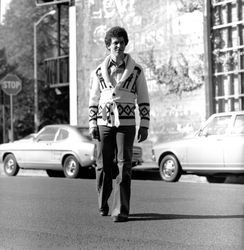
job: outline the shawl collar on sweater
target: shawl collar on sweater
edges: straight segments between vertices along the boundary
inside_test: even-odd
[[[136,63],[135,62],[129,54],[126,54],[127,58],[127,61],[124,72],[120,80],[117,84],[119,84],[125,81],[132,73],[134,69]],[[110,61],[110,55],[108,55],[105,59],[101,65],[101,72],[104,79],[105,83],[112,85],[110,79],[108,71],[108,65]]]

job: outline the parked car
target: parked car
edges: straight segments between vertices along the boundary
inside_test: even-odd
[[[95,145],[84,132],[84,128],[67,125],[48,125],[41,129],[39,133],[33,135],[20,140],[0,145],[0,160],[2,161],[5,174],[9,176],[16,176],[20,168],[25,169],[31,169],[46,170],[49,177],[55,177],[64,175],[69,178],[75,178],[80,174],[81,168],[91,166],[95,164]]]
[[[48,125],[43,128],[36,134],[32,134],[20,140],[3,144],[0,145],[0,161],[3,162],[4,173],[9,176],[13,176],[17,175],[20,169],[27,169],[46,170],[49,177],[60,177],[64,176],[70,178],[77,178],[80,174],[83,167],[94,167],[96,164],[95,160],[96,156],[96,145],[89,135],[89,131],[87,127],[82,127],[67,125]],[[133,167],[142,163],[142,149],[139,147],[134,147],[133,152]]]
[[[177,182],[182,174],[195,174],[201,176],[205,176],[209,182],[224,182],[227,176],[232,175],[244,175],[244,111],[240,111],[238,112],[220,113],[212,115],[203,125],[192,138],[187,138],[176,141],[167,142],[156,145],[152,148],[153,159],[157,162],[162,180],[169,182]]]
[[[142,157],[143,155],[143,151],[141,147],[139,146],[135,146],[134,144],[133,148],[132,163],[132,167],[134,167],[138,165],[142,165],[143,161]]]

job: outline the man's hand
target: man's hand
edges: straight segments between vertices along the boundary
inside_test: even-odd
[[[148,135],[148,128],[144,127],[140,127],[138,131],[137,139],[138,143],[141,142],[145,141],[147,139]]]
[[[98,127],[94,127],[89,129],[89,133],[92,138],[92,139],[96,139],[99,140],[99,134]]]

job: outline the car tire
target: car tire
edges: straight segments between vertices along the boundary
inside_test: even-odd
[[[16,160],[15,156],[13,154],[9,154],[5,157],[3,165],[4,171],[7,176],[15,176],[17,175],[19,171],[19,167]]]
[[[63,169],[65,177],[70,178],[77,178],[79,176],[80,172],[80,165],[77,159],[73,156],[68,156],[65,160],[63,165]]]
[[[169,154],[169,155],[164,156],[160,163],[159,168],[160,176],[163,181],[170,182],[177,182],[179,179],[181,175],[181,169],[180,165],[178,161],[174,155]]]
[[[47,169],[46,172],[49,177],[64,177],[64,173],[61,171]]]
[[[226,179],[226,177],[222,177],[210,176],[206,176],[207,181],[210,183],[224,183]]]

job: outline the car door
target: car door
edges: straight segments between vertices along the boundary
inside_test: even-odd
[[[244,171],[244,114],[236,114],[238,115],[234,116],[232,129],[228,137],[226,137],[224,145],[224,158],[225,166],[226,170],[230,169],[231,170],[236,170],[236,171],[240,170]]]
[[[31,143],[31,148],[27,151],[25,151],[24,160],[25,158],[25,166],[31,168],[36,168],[43,169],[50,168],[52,163],[53,154],[52,153],[52,144],[55,138],[58,128],[56,127],[44,127],[33,141],[32,145]]]
[[[67,144],[67,140],[69,136],[69,132],[65,128],[61,128],[58,132],[56,137],[53,143],[52,144],[52,158],[53,164],[57,166],[61,166],[62,164],[62,158],[64,153],[70,150],[70,147],[68,143]]]
[[[188,169],[192,168],[201,170],[206,169],[218,169],[224,166],[224,154],[223,141],[228,131],[231,119],[230,115],[226,116],[218,116],[214,117],[208,122],[206,124],[199,132],[194,139],[191,144],[187,146],[187,165],[186,163]]]

